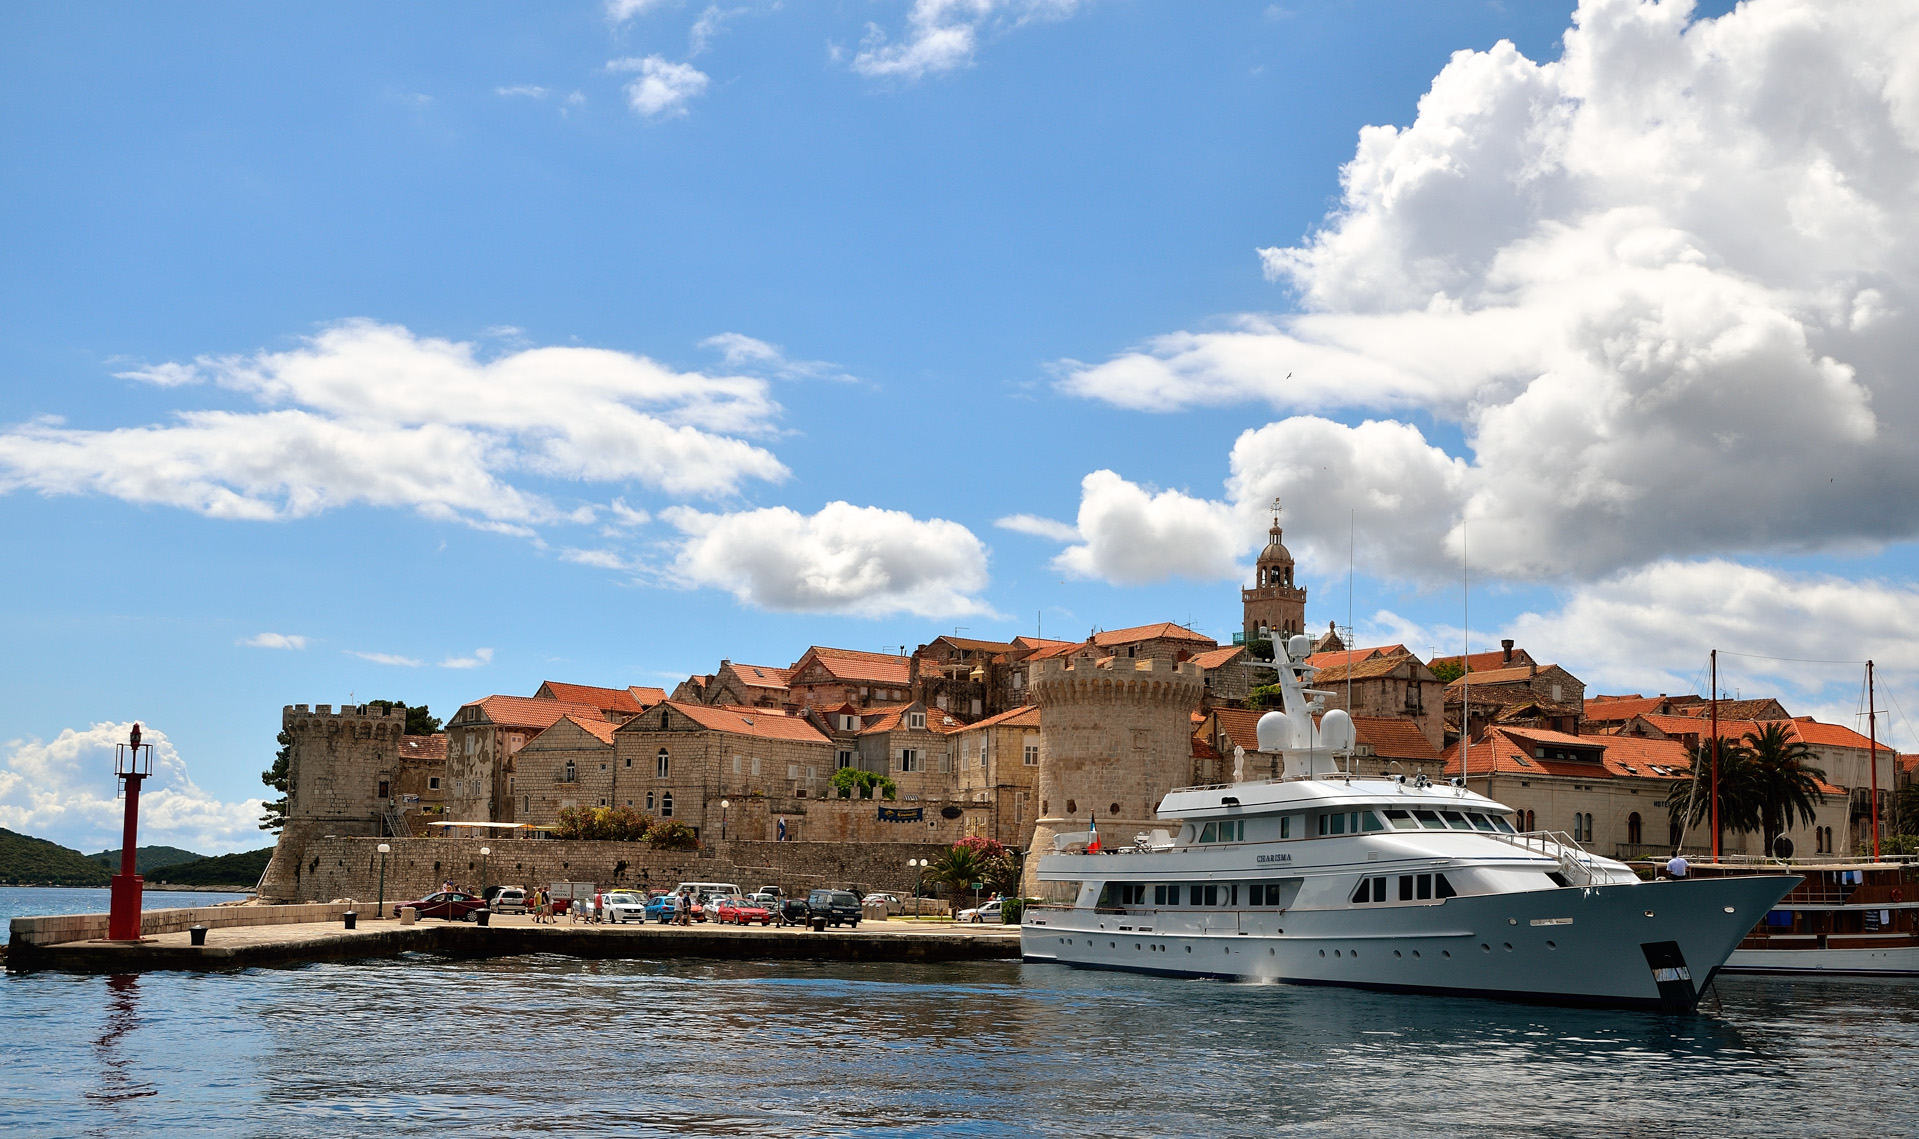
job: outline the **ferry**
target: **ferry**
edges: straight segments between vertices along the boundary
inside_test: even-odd
[[[1828,975],[1919,976],[1919,865],[1862,861],[1793,867],[1805,880],[1776,904],[1731,954],[1723,970],[1729,973]],[[1752,867],[1710,864],[1694,869],[1701,878],[1752,874]]]
[[[1542,1003],[1634,1007],[1686,1013],[1748,932],[1803,879],[1786,873],[1644,882],[1626,864],[1589,853],[1563,833],[1517,831],[1510,808],[1467,789],[1462,779],[1437,784],[1420,775],[1360,779],[1349,771],[1356,736],[1348,713],[1323,708],[1327,692],[1312,689],[1309,637],[1276,644],[1284,710],[1266,713],[1257,724],[1259,748],[1285,760],[1277,776],[1175,790],[1163,797],[1156,816],[1169,824],[1116,849],[1102,847],[1095,830],[1057,835],[1035,872],[1056,901],[1030,905],[1022,915],[1022,955],[1031,961],[1189,977],[1349,986],[1381,990],[1471,995]]]

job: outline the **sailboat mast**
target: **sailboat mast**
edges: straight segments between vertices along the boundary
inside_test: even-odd
[[[1713,861],[1717,863],[1720,859],[1719,790],[1719,759],[1720,747],[1717,704],[1718,700],[1718,688],[1716,676],[1717,650],[1713,649],[1711,653],[1711,704],[1710,709],[1711,725],[1710,729],[1712,754],[1711,763],[1711,783],[1710,824],[1712,832],[1711,848]]]
[[[1871,821],[1873,848],[1872,857],[1875,862],[1880,859],[1880,836],[1877,770],[1876,723],[1876,709],[1874,689],[1874,662],[1869,659],[1867,663],[1867,673],[1869,708],[1869,762],[1871,769]]]

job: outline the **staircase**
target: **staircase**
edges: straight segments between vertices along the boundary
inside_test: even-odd
[[[384,816],[384,823],[387,834],[392,837],[403,838],[412,838],[411,830],[404,811],[396,806],[389,806]]]

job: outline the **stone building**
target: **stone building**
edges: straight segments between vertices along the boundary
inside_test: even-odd
[[[1218,643],[1212,638],[1171,622],[1160,622],[1147,625],[1095,632],[1089,642],[1097,651],[1097,655],[1130,660],[1159,659],[1184,662],[1199,653],[1216,648]]]
[[[1584,683],[1556,664],[1540,665],[1531,662],[1502,668],[1471,672],[1447,684],[1445,691],[1447,717],[1455,733],[1463,722],[1476,739],[1489,724],[1519,727],[1534,727],[1575,735],[1584,713]]]
[[[1192,713],[1199,708],[1204,689],[1202,672],[1195,664],[1158,657],[1132,660],[1100,657],[1088,646],[1071,657],[1038,663],[1032,681],[1041,717],[1040,807],[1031,847],[1036,854],[1051,853],[1056,834],[1084,831],[1096,815],[1107,840],[1126,844],[1136,833],[1164,827],[1155,814],[1165,793],[1190,781],[1193,747]],[[1029,860],[1028,891],[1036,894],[1040,886],[1032,872],[1037,860]]]
[[[557,824],[559,811],[573,807],[607,807],[623,805],[638,809],[636,790],[641,784],[628,756],[624,770],[615,753],[614,730],[618,726],[608,720],[568,713],[521,746],[515,758],[515,794],[518,799],[514,820],[544,829]]]
[[[964,725],[952,715],[917,702],[885,708],[870,709],[863,714],[857,744],[862,769],[883,772],[896,783],[898,799],[909,802],[928,800],[943,802],[954,796],[955,780],[952,736]]]
[[[419,824],[444,818],[444,797],[447,738],[443,732],[427,736],[405,735],[401,737],[397,758],[398,773],[392,790],[404,818],[406,831],[416,834]]]
[[[1410,721],[1435,750],[1444,744],[1444,705],[1446,686],[1416,657],[1409,653],[1393,656],[1376,655],[1369,658],[1320,668],[1310,687],[1330,693],[1323,698],[1327,709],[1342,708],[1354,717],[1395,718]],[[1341,657],[1341,653],[1320,654],[1325,659]]]
[[[1195,654],[1190,658],[1202,671],[1204,683],[1204,706],[1208,708],[1218,705],[1243,707],[1254,686],[1275,682],[1276,674],[1271,666],[1253,660],[1247,647],[1242,644],[1207,650]]]
[[[525,743],[567,714],[615,723],[613,717],[626,718],[624,713],[606,713],[591,704],[496,694],[463,706],[447,722],[448,751],[445,802],[448,821],[515,821],[515,757]]]
[[[1513,639],[1503,639],[1501,650],[1476,653],[1465,656],[1460,655],[1434,656],[1428,666],[1436,670],[1464,668],[1475,673],[1535,664],[1534,660],[1524,648],[1516,648]]]
[[[633,800],[634,809],[656,817],[678,819],[702,833],[718,831],[723,801],[741,803],[739,818],[749,818],[746,801],[817,799],[823,796],[834,767],[834,744],[811,719],[775,711],[703,705],[670,700],[621,725],[614,733],[616,768],[622,775],[620,801]],[[757,827],[767,819],[763,812],[752,825]],[[625,784],[628,771],[633,773],[631,785]],[[729,837],[757,837],[736,833]]]
[[[1007,846],[1024,849],[1029,846],[1037,818],[1039,772],[1043,751],[1040,708],[1036,705],[1021,706],[959,729],[950,736],[956,753],[955,796],[966,803],[985,805],[987,811],[968,811],[969,833],[991,838]]]
[[[292,737],[289,760],[286,821],[261,885],[261,896],[268,901],[296,901],[307,844],[326,835],[379,837],[387,833],[401,764],[400,753],[406,716],[404,706],[344,705],[336,712],[331,705],[285,705],[281,727]]]
[[[774,709],[783,709],[792,702],[787,683],[790,670],[778,667],[735,664],[729,660],[722,660],[719,669],[704,686],[701,702],[709,705]]]
[[[1279,505],[1275,500],[1269,542],[1259,555],[1256,563],[1254,587],[1242,590],[1243,625],[1242,640],[1247,643],[1269,639],[1269,630],[1278,630],[1282,636],[1289,637],[1304,631],[1307,590],[1294,581],[1295,561],[1282,541],[1282,530],[1279,524]]]
[[[1353,773],[1367,777],[1422,773],[1436,777],[1444,763],[1440,750],[1429,741],[1416,722],[1408,718],[1353,715],[1356,743],[1352,763]],[[1258,719],[1266,713],[1262,710],[1215,708],[1208,712],[1195,732],[1219,754],[1219,761],[1193,782],[1198,783],[1231,781],[1236,749],[1244,749],[1247,778],[1267,777],[1281,769],[1277,756],[1259,751],[1256,731]]]
[[[788,670],[791,703],[803,708],[833,708],[849,704],[861,709],[898,704],[912,699],[912,664],[907,656],[813,646]]]
[[[1012,642],[993,642],[943,635],[915,650],[912,658],[914,681],[912,699],[971,721],[996,714],[1025,701],[1023,691],[1012,687],[1008,665],[1012,657],[1025,655],[1021,646]]]
[[[534,695],[534,698],[579,704],[587,704],[596,708],[611,722],[621,722],[666,698],[662,689],[636,686],[624,688],[610,688],[549,681],[544,681]]]

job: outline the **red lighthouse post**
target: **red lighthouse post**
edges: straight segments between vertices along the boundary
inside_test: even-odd
[[[152,744],[141,744],[141,728],[136,722],[131,729],[129,742],[116,748],[116,777],[123,782],[126,801],[120,874],[111,877],[108,941],[141,941],[143,879],[136,871],[137,827],[138,798],[142,780],[152,774]]]

